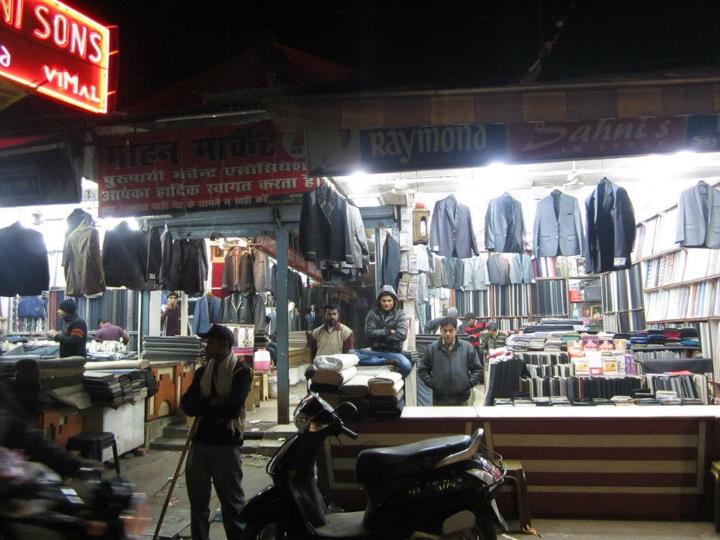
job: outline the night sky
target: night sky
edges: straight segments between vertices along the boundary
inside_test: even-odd
[[[514,2],[498,0],[411,2],[369,0],[364,2],[266,2],[234,0],[66,0],[70,4],[120,28],[120,109],[180,80],[221,59],[243,50],[256,37],[270,32],[283,44],[360,69],[366,87],[452,87],[515,84],[536,58],[542,41],[555,35],[554,21],[567,14],[567,22],[537,81],[541,82],[600,74],[716,65],[720,56],[720,2],[715,0],[683,1],[578,0],[573,10],[568,0]]]

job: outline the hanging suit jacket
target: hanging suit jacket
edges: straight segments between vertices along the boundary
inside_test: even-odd
[[[490,201],[485,218],[485,244],[487,250],[505,253],[523,253],[523,238],[525,231],[521,203],[507,193]]]
[[[0,296],[13,297],[17,294],[25,296],[38,295],[44,290],[48,290],[50,285],[48,255],[42,234],[31,229],[27,229],[18,222],[0,230],[0,251],[3,255],[0,259]]]
[[[537,204],[533,235],[533,256],[538,257],[572,256],[583,254],[583,232],[579,204],[576,198],[563,194],[559,194],[559,216],[555,211],[555,196],[551,193]]]
[[[67,236],[63,256],[66,285],[66,295],[76,297],[84,295],[93,295],[105,291],[105,278],[103,268],[98,231],[91,225],[87,223],[82,223]]]
[[[626,190],[604,177],[586,201],[586,228],[587,240],[585,254],[585,264],[586,272],[595,274],[613,270],[627,269],[631,266],[631,254],[635,240],[636,226],[633,207]]]
[[[369,250],[363,220],[359,208],[349,203],[346,206],[346,228],[345,251],[345,261],[350,267],[362,270],[366,269],[369,263]]]
[[[396,289],[398,285],[400,270],[400,258],[401,252],[399,243],[392,235],[388,233],[384,244],[381,271],[382,281],[382,285],[389,285]]]
[[[147,289],[154,289],[159,287],[159,277],[162,260],[162,253],[161,234],[159,228],[152,228],[148,234],[146,239],[147,243],[147,265],[145,278],[147,282]]]
[[[430,250],[442,256],[447,257],[467,258],[478,254],[477,242],[473,227],[470,209],[465,205],[458,202],[453,194],[435,203],[431,220],[430,235]]]
[[[261,295],[257,293],[234,293],[223,299],[222,318],[223,323],[250,324],[255,324],[255,332],[266,331],[267,325],[265,319],[265,305]]]
[[[147,261],[147,248],[144,235],[141,231],[132,231],[127,222],[123,221],[114,229],[106,232],[103,244],[102,255],[106,286],[115,287],[126,287],[133,290],[142,290],[145,285],[145,281]]]
[[[510,282],[510,265],[506,258],[501,253],[494,253],[488,257],[487,266],[487,272],[489,283],[496,285],[508,285]]]
[[[341,262],[346,260],[346,229],[347,225],[346,200],[341,196],[328,184],[323,184],[316,189],[303,195],[303,199],[299,229],[300,246],[306,260],[317,261],[327,261]]]
[[[532,279],[532,264],[530,256],[524,253],[522,254],[515,254],[511,257],[509,272],[509,280],[511,284],[531,283]]]
[[[253,263],[253,258],[248,252],[241,252],[240,247],[233,247],[225,258],[224,265],[223,289],[234,291],[241,291],[248,292],[255,291]]]
[[[697,185],[682,192],[678,205],[676,242],[687,247],[697,247],[720,248],[720,191],[701,180]]]
[[[162,232],[160,239],[161,247],[161,258],[158,279],[158,284],[164,289],[171,290],[172,280],[172,262],[173,240],[171,232],[167,229]]]
[[[189,294],[196,294],[204,292],[204,288],[208,272],[208,264],[204,239],[182,239],[174,241],[172,245],[169,278],[165,285],[167,290],[181,290]]]
[[[253,275],[255,291],[262,292],[270,290],[271,282],[271,270],[268,255],[257,249],[253,251]]]
[[[195,302],[194,315],[192,325],[192,330],[193,334],[206,333],[212,324],[222,322],[222,300],[214,296],[204,295]]]

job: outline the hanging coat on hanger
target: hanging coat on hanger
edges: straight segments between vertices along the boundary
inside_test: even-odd
[[[585,268],[587,273],[597,274],[608,271],[624,269],[631,267],[631,253],[635,242],[636,226],[633,207],[626,190],[604,177],[586,201],[586,232],[587,236],[585,254]]]
[[[384,243],[381,269],[382,285],[390,285],[395,289],[397,288],[399,279],[400,269],[400,256],[401,252],[399,243],[389,232]]]
[[[172,266],[173,238],[171,232],[166,228],[162,233],[160,238],[161,250],[161,256],[158,280],[160,287],[166,290],[172,290],[172,285],[174,285],[172,275]]]
[[[485,245],[487,250],[505,253],[523,253],[523,240],[525,232],[521,203],[507,193],[498,197],[491,200],[486,213],[485,222]]]
[[[698,184],[682,192],[678,205],[676,242],[685,247],[697,247],[720,248],[720,191],[701,180]]]
[[[127,222],[123,221],[115,228],[106,232],[103,244],[102,252],[103,268],[105,276],[105,285],[111,287],[126,287],[133,290],[143,290],[145,283],[147,260],[147,248],[144,235],[141,231],[132,231]]]
[[[3,255],[0,259],[0,296],[13,297],[17,294],[25,296],[38,295],[42,292],[49,289],[49,274],[48,253],[41,233],[24,227],[17,221],[12,225],[0,230],[0,251]]]
[[[430,249],[442,256],[447,257],[468,258],[479,253],[470,210],[467,206],[461,203],[452,194],[446,198],[435,203],[431,220],[430,233]]]
[[[573,256],[582,254],[584,241],[581,216],[578,200],[574,197],[562,193],[558,190],[554,190],[551,194],[539,201],[537,206],[533,234],[533,256],[538,257]]]
[[[103,268],[98,231],[90,224],[83,222],[68,235],[63,254],[63,264],[65,273],[66,289],[66,295],[76,297],[84,295],[94,295],[105,291],[105,278]]]

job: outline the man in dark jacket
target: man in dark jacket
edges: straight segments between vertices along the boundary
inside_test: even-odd
[[[162,312],[161,319],[161,326],[163,330],[163,335],[168,336],[176,336],[181,334],[181,308],[178,299],[178,295],[175,293],[169,293],[167,304]]]
[[[393,363],[404,376],[408,376],[412,368],[410,361],[401,353],[403,344],[407,337],[408,329],[408,318],[404,311],[399,308],[399,301],[392,286],[386,284],[382,289],[377,298],[375,307],[368,312],[365,324],[365,332],[371,344],[370,350],[354,350],[360,359],[360,365],[377,365]]]
[[[457,339],[457,319],[446,317],[441,324],[441,338],[427,347],[418,369],[418,375],[422,380],[433,392],[433,404],[441,406],[449,406],[472,405],[471,396],[473,387],[480,383],[482,375],[482,369],[474,347],[467,342]]]
[[[75,302],[71,299],[65,299],[58,305],[57,316],[63,319],[64,323],[62,332],[51,331],[50,335],[53,340],[59,342],[59,356],[62,358],[73,356],[79,356],[86,357],[87,326],[86,322],[77,315],[77,307]]]
[[[194,540],[207,540],[209,536],[209,511],[211,480],[220,501],[226,537],[234,539],[241,537],[239,514],[244,504],[244,493],[242,488],[241,447],[243,443],[244,417],[244,405],[252,383],[253,371],[239,361],[231,351],[235,341],[232,331],[224,326],[214,323],[208,332],[198,335],[206,340],[205,353],[208,363],[196,371],[191,386],[181,400],[183,411],[189,416],[198,417],[187,460],[186,471],[187,488],[191,507],[191,531]]]

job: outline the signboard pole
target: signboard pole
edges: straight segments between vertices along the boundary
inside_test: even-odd
[[[275,293],[277,302],[276,325],[276,348],[278,385],[277,418],[278,424],[290,424],[289,411],[289,342],[287,273],[288,263],[289,234],[287,228],[281,227],[276,231],[277,251],[277,280]]]

